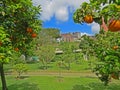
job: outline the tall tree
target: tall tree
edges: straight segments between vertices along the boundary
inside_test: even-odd
[[[59,29],[51,28],[44,28],[39,32],[39,36],[37,40],[36,39],[36,44],[39,46],[47,44],[55,44],[57,38],[60,37],[60,30]]]
[[[66,67],[69,71],[71,67],[71,63],[75,60],[74,57],[75,59],[74,51],[76,47],[75,44],[75,42],[70,42],[72,43],[68,42],[61,42],[60,45],[60,49],[63,50],[62,60],[67,64]]]
[[[38,15],[41,9],[40,10],[40,6],[37,7],[33,5],[31,0],[1,0],[0,3],[0,32],[2,32],[0,36],[0,43],[1,41],[0,50],[0,56],[4,57],[5,56],[9,56],[7,52],[9,51],[9,53],[13,51],[14,50],[23,54],[27,54],[28,52],[27,50],[32,46],[31,42],[37,35],[37,34],[41,27],[41,20],[38,19]],[[7,90],[7,88],[5,78],[3,66],[4,63],[8,62],[9,58],[5,57],[6,58],[0,58],[0,70],[2,85],[2,90]]]
[[[0,71],[2,86],[2,90],[7,90],[5,78],[4,70],[3,66],[4,64],[9,62],[11,53],[11,49],[12,49],[10,41],[8,35],[5,31],[5,30],[1,25],[0,27]]]
[[[75,12],[73,16],[74,22],[77,23],[89,23],[89,24],[93,22],[94,20],[97,24],[98,22],[101,26],[100,34],[98,34],[96,35],[92,45],[96,55],[100,63],[96,64],[96,66],[94,70],[98,76],[100,80],[104,82],[105,85],[107,85],[109,81],[110,77],[112,77],[118,79],[118,74],[120,70],[119,53],[120,53],[119,48],[119,32],[117,31],[120,31],[120,1],[118,0],[98,0],[100,1],[94,0],[90,0],[90,3],[84,2]]]
[[[44,32],[48,35],[55,39],[60,37],[60,30],[56,28],[44,28]]]
[[[55,47],[52,45],[43,45],[45,46],[40,46],[40,49],[35,52],[38,54],[36,54],[39,58],[40,62],[42,62],[43,68],[44,69],[48,69],[48,64],[51,62],[55,55]]]
[[[42,29],[40,33],[39,32],[39,37],[37,38],[36,43],[37,44],[35,54],[40,57],[39,58],[40,62],[42,62],[44,69],[47,69],[48,67],[48,65],[54,57],[55,55],[56,42],[55,37],[56,39],[59,35],[59,30],[58,29],[54,29],[50,28],[48,29]]]
[[[85,35],[81,37],[81,40],[79,46],[82,51],[83,55],[83,57],[85,60],[89,60],[89,56],[94,54],[93,51],[93,49],[91,48],[94,48],[90,46],[93,44],[92,40],[89,40],[94,38],[95,37],[93,36],[94,37],[90,36]]]
[[[100,80],[104,82],[104,83],[106,86],[109,82],[111,78],[118,79],[119,79],[120,64],[119,59],[120,61],[120,47],[119,49],[120,42],[119,38],[120,38],[119,34],[120,34],[119,32],[114,33],[110,32],[105,32],[107,33],[104,33],[96,35],[96,39],[95,39],[93,44],[94,44],[93,48],[95,52],[95,56],[98,58],[98,62],[94,68],[94,70],[93,70],[99,78]]]

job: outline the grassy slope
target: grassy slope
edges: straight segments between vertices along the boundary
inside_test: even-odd
[[[78,64],[74,63],[76,62],[71,63],[71,66],[70,70],[73,71],[83,71],[90,70],[90,67],[88,62],[86,61],[82,61]],[[57,66],[57,62],[50,62],[52,63],[48,64],[48,68],[47,71],[56,71],[61,70],[65,71],[63,70],[68,71],[65,67],[64,65],[62,68],[60,68]],[[30,63],[32,64],[27,64],[29,71],[36,71],[43,70],[41,69],[42,65],[41,63]],[[9,71],[11,67],[12,68],[13,67],[8,64],[7,64],[5,66],[4,65],[5,71]],[[67,64],[66,63],[66,65],[67,65]]]
[[[90,66],[89,66],[87,61],[84,61],[78,64],[74,63],[76,62],[71,63],[71,69],[69,70],[76,71],[82,71],[90,69]],[[40,70],[40,67],[43,65],[39,63],[36,64],[28,64],[29,70],[32,70],[30,71],[35,70]],[[59,70],[59,67],[57,66],[57,62],[53,62],[49,64],[48,63],[48,68],[49,66],[48,71],[55,70],[53,71]],[[63,65],[63,69],[62,67],[61,70],[66,70],[64,66]],[[66,65],[67,65],[67,64],[66,63]]]

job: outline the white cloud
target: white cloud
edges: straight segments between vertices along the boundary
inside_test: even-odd
[[[69,18],[69,13],[73,13],[78,7],[79,9],[80,4],[82,4],[84,2],[89,2],[89,0],[31,0],[33,1],[35,5],[41,5],[42,9],[41,15],[40,17],[43,21],[47,21],[51,20],[51,19],[54,15],[55,19],[56,17],[57,23],[62,22],[64,22],[68,20]],[[98,23],[93,22],[92,24],[87,24],[91,26],[91,31],[92,29],[93,34],[99,33],[100,27]],[[91,35],[87,33],[82,33],[82,35],[86,34],[87,35]]]
[[[87,33],[83,32],[85,33],[81,33],[81,36],[85,35],[90,36],[92,36],[92,34]]]
[[[92,33],[95,34],[99,33],[100,29],[100,25],[98,23],[94,22],[90,24],[86,24],[89,26],[91,26]]]
[[[54,15],[58,21],[67,21],[69,17],[69,12],[72,12],[77,9],[80,5],[80,4],[84,2],[84,1],[89,2],[89,0],[33,0],[34,4],[37,5],[41,5],[42,8],[41,19],[44,21],[50,20]]]
[[[69,17],[68,18],[69,14],[67,8],[63,7],[60,8],[60,9],[55,12],[55,16],[57,20],[62,21],[67,21]]]
[[[100,29],[100,25],[97,23],[93,22],[91,25],[92,32],[95,33],[93,34],[99,33]]]

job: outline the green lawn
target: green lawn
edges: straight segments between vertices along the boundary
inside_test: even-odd
[[[77,71],[86,70],[90,69],[89,64],[88,66],[88,62],[82,62],[81,64],[77,64],[73,62],[72,64],[71,62],[71,66],[70,70]],[[40,70],[40,67],[43,65],[39,64],[28,64],[29,70]],[[51,62],[53,63],[48,64],[48,70],[58,70],[60,68],[58,67],[56,62]],[[63,70],[67,70],[65,68],[61,68]]]
[[[76,62],[71,63],[71,66],[70,70],[73,71],[83,71],[90,70],[89,62],[87,61],[82,61],[80,62],[79,63],[79,64],[74,63]],[[30,71],[34,71],[43,70],[41,69],[42,65],[41,63],[40,63],[30,63],[32,64],[27,64],[29,72]],[[57,62],[50,62],[52,63],[48,64],[48,69],[46,70],[51,71],[58,71],[60,68],[57,66]],[[12,67],[11,65],[7,64],[6,65],[5,63],[4,68],[6,72],[10,70]],[[66,69],[64,65],[63,68],[60,69],[62,70],[65,71],[63,70],[67,71],[67,67]],[[67,65],[67,64],[66,63],[66,65]]]
[[[89,61],[82,61],[78,63],[80,64],[76,64],[75,62],[71,63],[71,71],[70,69],[67,76],[60,77],[53,75],[43,76],[29,76],[23,79],[16,79],[15,76],[10,76],[6,75],[7,84],[8,88],[8,90],[120,90],[120,80],[112,80],[112,82],[110,82],[108,86],[105,87],[103,83],[96,77],[90,76],[88,75],[90,71]],[[50,72],[55,71],[59,72],[59,70],[63,70],[61,71],[65,72],[69,71],[64,68],[61,68],[61,69],[57,67],[57,63],[55,62],[53,62],[49,64],[49,66],[48,70],[44,70]],[[27,64],[29,69],[29,71],[33,72],[41,70],[40,68],[41,64],[39,63],[34,63],[32,64]],[[78,72],[88,72],[87,75],[83,76],[72,76],[72,78],[69,74],[70,71],[71,73]],[[5,72],[8,72],[12,67],[8,64],[6,64],[5,67]],[[1,80],[0,82],[0,90],[1,90]]]
[[[104,86],[103,83],[100,82],[97,78],[89,77],[64,77],[60,78],[53,76],[33,76],[27,77],[23,79],[15,79],[15,77],[11,76],[7,76],[7,83],[9,90],[120,90],[120,82],[118,81],[113,80],[109,85],[110,86]],[[1,85],[0,87],[1,89]]]

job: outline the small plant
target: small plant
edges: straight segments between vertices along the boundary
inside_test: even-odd
[[[21,78],[21,74],[22,74],[28,71],[28,67],[24,64],[23,63],[19,63],[19,64],[14,65],[14,69],[18,74],[17,78]]]

